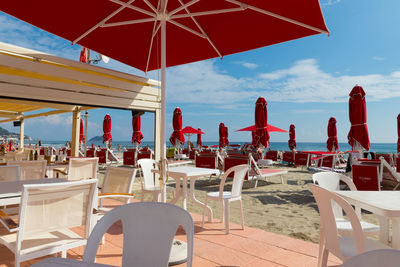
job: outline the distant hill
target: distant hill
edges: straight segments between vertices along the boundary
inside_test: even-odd
[[[103,136],[96,136],[92,138],[87,142],[102,142],[103,140]]]
[[[20,134],[19,133],[9,132],[8,130],[1,127],[0,128],[0,136],[7,137],[13,137],[18,136],[19,138]],[[26,135],[25,134],[25,139],[30,139],[30,137]]]

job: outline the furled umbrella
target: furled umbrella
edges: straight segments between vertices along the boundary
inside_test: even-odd
[[[79,140],[81,144],[83,142],[85,138],[84,131],[83,122],[81,118],[80,121],[80,131]]]
[[[337,137],[336,119],[333,117],[332,117],[329,119],[327,131],[328,133],[327,146],[327,150],[331,152],[333,152],[338,151],[339,147]]]
[[[400,114],[398,114],[397,119],[397,130],[398,134],[397,147],[397,153],[400,153]]]
[[[253,145],[256,147],[263,147],[268,148],[269,144],[269,140],[270,138],[267,128],[267,119],[268,121],[267,112],[267,104],[266,100],[262,97],[259,97],[256,102],[255,113],[255,122],[256,128]]]
[[[185,138],[182,132],[182,113],[180,108],[178,107],[174,109],[173,116],[173,128],[174,130],[169,140],[174,147],[179,148],[179,146],[184,144],[185,140]]]
[[[228,146],[229,145],[228,132],[228,127],[224,125],[224,131],[225,139],[224,137],[225,142],[225,146]]]
[[[296,141],[295,128],[294,124],[292,124],[290,125],[289,134],[289,138],[288,143],[289,149],[293,151],[294,150],[296,149],[297,145]]]
[[[132,138],[132,143],[137,147],[140,145],[143,138],[143,135],[141,131],[141,117],[139,114],[133,113],[132,114],[132,127],[133,131]]]
[[[349,118],[351,123],[351,127],[348,136],[348,142],[352,147],[353,151],[369,150],[370,146],[367,124],[367,116],[365,96],[365,92],[361,86],[356,85],[352,90],[349,95],[350,96],[349,103]]]
[[[200,128],[198,128],[199,133],[197,135],[197,139],[196,146],[199,148],[203,147],[202,146],[202,133],[199,132],[202,132]]]
[[[104,143],[108,144],[109,141],[112,141],[111,128],[111,118],[109,114],[108,114],[104,117],[103,124],[103,143]]]
[[[224,124],[222,121],[219,125],[219,148],[223,148],[227,146],[229,143],[227,137],[228,139],[228,129]]]
[[[81,47],[80,58],[80,62],[84,63],[88,63],[87,50],[87,48],[85,47]]]

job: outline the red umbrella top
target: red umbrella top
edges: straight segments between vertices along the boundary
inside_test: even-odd
[[[204,134],[201,130],[202,129],[198,128],[197,141],[196,143],[197,147],[201,147],[202,145],[202,139],[201,135]]]
[[[141,131],[141,116],[133,116],[132,119],[132,129],[133,127],[132,142],[133,144],[140,145],[141,143],[142,138],[143,140],[143,135]]]
[[[268,132],[281,132],[288,133],[288,131],[281,129],[277,127],[273,126],[269,124],[267,124],[267,128]],[[237,130],[236,131],[236,132],[241,131],[250,131],[255,132],[257,127],[255,126],[257,125],[253,125],[251,126]]]
[[[289,136],[288,145],[291,151],[292,150],[296,149],[297,146],[295,132],[295,127],[292,123],[290,126],[289,132]]]
[[[336,119],[333,117],[332,117],[329,119],[327,131],[328,132],[327,149],[329,151],[338,151],[339,147],[337,137]]]
[[[349,95],[350,96],[349,103],[349,118],[351,123],[351,127],[348,136],[348,143],[353,147],[353,151],[356,144],[355,141],[357,141],[364,149],[369,150],[370,146],[367,124],[366,104],[365,97],[365,92],[361,86],[356,85],[352,90]]]
[[[262,97],[259,97],[256,102],[255,113],[255,122],[256,128],[253,145],[257,147],[261,145],[265,147],[269,147],[269,138],[270,140],[269,134],[267,128],[267,104],[266,100]]]
[[[149,71],[160,68],[159,50],[161,46],[161,33],[160,20],[166,24],[167,53],[166,57],[167,67],[228,55],[321,33],[328,33],[318,0],[298,1],[287,0],[273,1],[236,0],[192,1],[187,0],[175,1],[148,0],[144,1],[124,0],[75,0],[63,1],[61,13],[60,8],[53,0],[43,0],[39,1],[25,1],[21,9],[21,1],[1,1],[0,10],[15,17],[56,35],[124,63],[144,71]],[[135,38],[127,38],[127,36],[140,36],[140,42]]]
[[[221,148],[225,147],[229,144],[228,137],[228,129],[224,124],[222,121],[219,126],[219,147]]]
[[[199,127],[199,129],[196,129],[190,126],[186,126],[186,127],[182,129],[182,133],[186,135],[202,134],[203,134],[205,133],[201,131]]]
[[[85,138],[84,131],[83,122],[81,118],[80,120],[80,132],[79,139],[80,143],[83,142],[84,138]]]
[[[104,143],[110,140],[112,141],[111,128],[111,118],[109,114],[108,114],[104,117],[103,124],[103,143]]]
[[[175,108],[173,115],[173,128],[174,130],[169,140],[173,146],[179,145],[177,144],[176,143],[176,139],[177,140],[183,145],[185,141],[185,138],[182,132],[182,113],[180,109],[181,108]]]
[[[398,114],[397,119],[397,129],[398,135],[397,148],[397,152],[400,153],[400,114]]]

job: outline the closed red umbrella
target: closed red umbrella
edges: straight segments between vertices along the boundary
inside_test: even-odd
[[[133,116],[132,119],[132,126],[133,130],[132,139],[132,143],[138,146],[141,144],[141,140],[143,139],[143,135],[141,131],[141,116]]]
[[[79,137],[80,143],[83,142],[84,138],[85,138],[84,131],[83,122],[81,118],[80,120],[80,133]]]
[[[199,133],[197,135],[197,140],[196,145],[197,147],[201,147],[202,145],[202,133],[199,132],[202,132],[200,128],[198,128]]]
[[[352,147],[353,151],[358,151],[361,149],[360,146],[364,148],[365,150],[369,150],[370,146],[367,124],[367,117],[365,96],[365,92],[361,86],[356,85],[352,90],[349,95],[350,96],[349,103],[349,118],[351,123],[351,127],[348,136],[348,142]]]
[[[297,146],[295,133],[295,127],[292,123],[290,126],[289,132],[289,136],[288,145],[290,150],[292,150],[296,149]]]
[[[327,149],[329,151],[333,152],[338,151],[339,147],[337,137],[336,119],[333,117],[332,117],[329,119],[327,131],[328,132]]]
[[[111,127],[111,118],[109,114],[108,114],[104,117],[103,124],[103,143],[107,142],[111,140],[112,142]]]
[[[219,126],[219,147],[222,148],[226,147],[229,143],[228,138],[228,129],[224,124],[222,121]]]
[[[269,134],[267,128],[267,104],[266,100],[262,97],[259,97],[256,102],[255,113],[255,124],[256,128],[253,145],[257,147],[259,146],[268,147],[269,145],[269,138],[270,140]]]
[[[87,63],[87,48],[83,47],[81,47],[80,58],[80,62],[85,63]]]
[[[173,128],[174,130],[169,140],[173,146],[177,146],[181,144],[183,145],[185,141],[185,138],[182,132],[182,113],[180,109],[181,108],[175,108],[173,115]],[[180,143],[176,143],[177,140]]]
[[[229,145],[228,132],[228,127],[226,126],[224,126],[225,141],[225,146],[228,146]]]
[[[397,152],[400,153],[400,113],[397,117],[397,127],[398,135],[397,148]]]

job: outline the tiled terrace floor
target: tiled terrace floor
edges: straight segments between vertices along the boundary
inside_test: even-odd
[[[289,237],[253,228],[246,227],[243,231],[239,225],[231,224],[231,231],[229,235],[225,235],[224,226],[217,218],[214,223],[206,223],[205,228],[201,228],[201,216],[197,214],[192,214],[195,224],[194,255],[194,259],[193,266],[197,267],[220,266],[250,266],[254,267],[261,266],[317,266],[318,245]],[[97,256],[97,262],[120,266],[121,262],[122,244],[122,225],[117,223],[111,227],[106,235],[106,244],[100,246]],[[14,258],[12,253],[5,247],[0,245],[0,267],[7,266],[9,267],[14,266]],[[81,259],[83,252],[83,247],[68,250],[68,258]],[[340,265],[341,261],[330,255],[328,266],[336,266]],[[21,266],[29,266],[39,260],[32,260],[23,263]],[[185,240],[185,235],[178,230],[177,239]],[[179,266],[187,266],[183,264]]]

